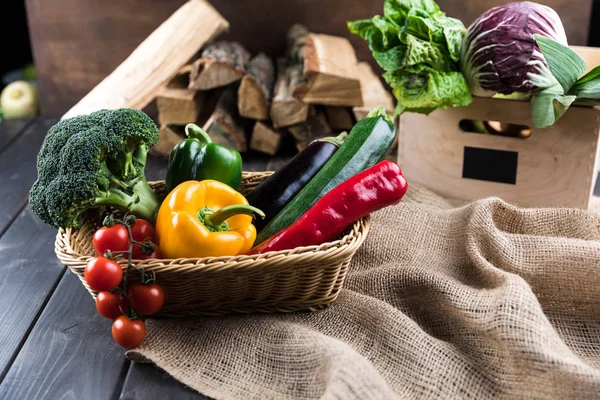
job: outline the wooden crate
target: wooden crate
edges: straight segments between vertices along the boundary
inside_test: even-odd
[[[531,136],[525,139],[487,134],[464,132],[459,126],[460,120],[498,121],[532,127],[529,103],[518,101],[500,100],[488,98],[474,98],[473,103],[467,107],[436,110],[428,116],[411,113],[403,114],[400,119],[398,160],[408,181],[421,184],[443,195],[457,199],[470,200],[491,196],[498,196],[511,203],[526,207],[543,207],[558,206],[587,208],[595,185],[598,142],[600,131],[600,109],[585,107],[571,107],[555,125],[542,129],[532,129]]]

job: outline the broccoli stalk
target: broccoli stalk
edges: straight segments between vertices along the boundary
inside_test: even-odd
[[[140,177],[127,181],[123,181],[114,176],[106,166],[103,166],[103,172],[109,179],[109,189],[98,193],[97,197],[91,200],[91,204],[98,205],[112,206],[124,210],[126,210],[140,217],[149,221],[155,221],[156,213],[159,204],[157,196],[144,177]]]
[[[147,182],[144,170],[146,163],[148,149],[158,142],[158,129],[152,120],[141,111],[130,109],[103,110],[61,121],[50,129],[39,152],[37,161],[38,177],[30,192],[30,202],[32,209],[42,220],[55,227],[80,227],[82,223],[82,216],[88,209],[103,206],[111,206],[134,214],[150,221],[154,221],[159,203],[157,196]]]

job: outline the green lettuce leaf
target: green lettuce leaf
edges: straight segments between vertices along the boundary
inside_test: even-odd
[[[472,101],[471,93],[464,77],[461,72],[441,72],[425,65],[418,65],[399,70],[385,72],[384,77],[387,83],[394,88],[393,92],[401,107],[396,109],[399,113],[407,111],[430,113],[433,109],[440,107],[444,108],[466,106]]]
[[[451,59],[455,62],[459,63],[461,49],[464,38],[466,34],[466,29],[461,21],[453,18],[445,18],[443,24],[441,24],[446,42],[445,44],[449,52]]]
[[[384,15],[394,21],[399,25],[405,25],[405,20],[411,9],[420,9],[430,14],[434,14],[441,11],[439,7],[433,0],[386,0],[384,4]]]
[[[420,64],[425,64],[437,70],[444,72],[451,72],[454,68],[454,64],[445,51],[443,47],[410,35],[401,35],[404,41],[407,45],[404,58],[401,62],[401,67],[408,67]]]
[[[383,52],[372,51],[373,57],[381,67],[385,70],[394,70],[398,68],[398,65],[403,65],[407,49],[407,45],[399,45]]]

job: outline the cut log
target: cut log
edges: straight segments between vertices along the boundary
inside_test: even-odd
[[[358,62],[353,48],[349,41],[345,38],[321,34],[308,33],[307,29],[295,24],[288,33],[288,49],[286,53],[290,63],[302,65],[305,83],[294,88],[293,95],[305,103],[344,106],[359,106],[363,105],[360,84],[360,75],[357,66]]]
[[[365,62],[359,62],[358,67],[360,74],[360,78],[363,101],[363,106],[353,107],[353,114],[357,121],[364,119],[372,108],[383,107],[386,109],[389,114],[393,113],[394,105],[392,95],[386,90],[378,76],[374,73],[369,64]]]
[[[259,120],[264,120],[268,119],[270,102],[275,78],[275,71],[272,59],[263,53],[260,53],[248,63],[247,73],[242,80],[238,92],[238,109],[241,116],[248,118]]]
[[[199,90],[207,90],[228,85],[239,80],[244,76],[247,64],[250,58],[250,53],[240,44],[236,42],[218,41],[207,46],[201,53],[201,57],[193,63],[189,87],[190,89]]]
[[[215,107],[213,112],[204,125],[203,128],[211,137],[214,142],[237,150],[241,153],[247,151],[247,141],[244,127],[245,123],[238,113],[236,97],[237,89],[235,85],[225,88],[221,93]]]
[[[175,76],[167,83],[166,88],[187,88],[189,84],[191,71],[192,71],[192,64],[186,64],[178,70]]]
[[[326,106],[325,109],[326,118],[329,125],[333,131],[338,131],[351,130],[355,123],[353,115],[351,109],[346,107],[330,106]]]
[[[280,149],[282,142],[282,134],[262,121],[257,121],[253,129],[250,144],[250,149],[274,156]]]
[[[161,125],[159,132],[159,140],[157,144],[150,149],[151,153],[165,158],[169,158],[170,153],[175,145],[185,138],[184,125]]]
[[[310,33],[307,27],[300,24],[294,24],[289,28],[287,35],[287,39],[286,58],[290,64],[298,64],[303,66],[304,60],[303,51],[303,47],[305,46],[307,37]]]
[[[182,125],[197,121],[203,102],[203,93],[188,89],[189,78],[191,67],[188,65],[180,70],[178,73],[159,93],[156,100],[158,112],[158,120],[161,125],[177,124]]]
[[[203,100],[202,93],[186,89],[177,89],[163,88],[157,97],[158,117],[160,125],[173,124],[179,124],[183,125],[189,123],[196,122],[202,106]]]
[[[156,97],[158,90],[166,84],[177,72],[203,45],[228,28],[229,25],[213,7],[203,0],[192,0],[185,3],[137,47],[125,61],[63,116],[63,119],[83,114],[87,114],[100,109],[113,109],[126,107],[142,109]],[[177,51],[173,51],[173,46],[177,46]]]
[[[270,116],[274,127],[277,128],[289,126],[305,121],[308,117],[310,106],[295,98],[292,94],[294,90],[298,85],[303,83],[304,79],[301,65],[288,66],[283,58],[278,61],[278,76],[270,111]]]
[[[288,130],[294,138],[296,142],[296,148],[300,151],[307,147],[310,142],[318,138],[324,137],[332,132],[331,128],[328,124],[324,114],[322,112],[318,112],[311,116],[304,122],[289,127]]]

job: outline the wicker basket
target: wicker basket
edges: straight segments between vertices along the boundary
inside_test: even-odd
[[[354,254],[365,239],[371,223],[368,216],[358,221],[338,240],[314,246],[250,256],[235,256],[192,259],[156,259],[135,261],[137,266],[156,273],[158,281],[165,290],[166,302],[157,317],[177,317],[258,312],[288,312],[300,310],[315,310],[327,306],[336,299],[343,284],[348,266]],[[82,229],[76,230],[59,228],[55,244],[56,256],[74,273],[78,276],[89,292],[95,297],[96,293],[88,287],[83,277],[85,265],[94,254],[91,238],[96,229],[100,226],[104,215],[111,211],[101,209],[97,212],[86,215]],[[271,173],[244,173],[240,191],[244,193],[255,187]],[[158,182],[151,184],[159,194],[164,193],[164,183]],[[139,279],[139,275],[134,272],[132,280]],[[118,261],[124,268],[128,262]]]

